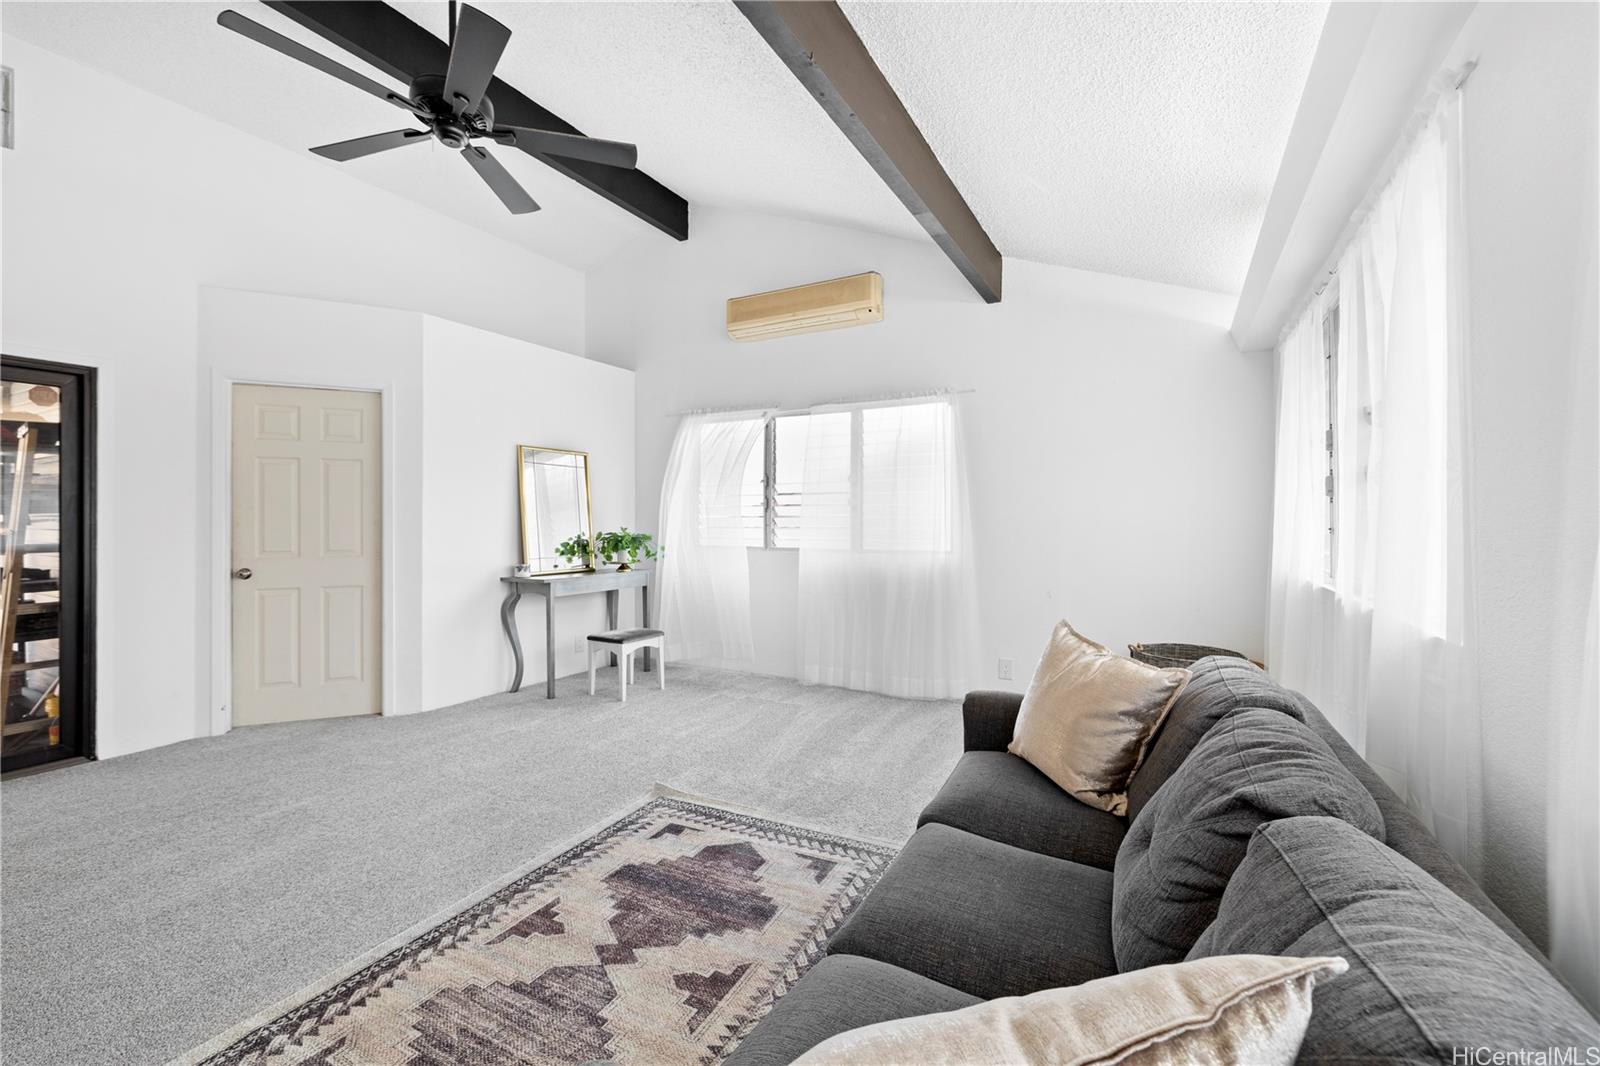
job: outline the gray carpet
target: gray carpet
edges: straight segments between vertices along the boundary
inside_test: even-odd
[[[960,714],[953,703],[917,703],[745,674],[673,666],[663,693],[643,674],[625,706],[614,702],[614,671],[602,674],[601,696],[588,697],[584,677],[563,679],[556,701],[542,699],[542,685],[412,717],[331,720],[251,728],[116,759],[5,782],[0,789],[0,967],[0,1043],[7,1066],[161,1062],[294,991],[641,797],[657,782],[797,822],[883,839],[903,839],[960,754]]]

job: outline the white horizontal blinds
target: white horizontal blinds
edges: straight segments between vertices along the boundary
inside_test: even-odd
[[[853,452],[854,419],[852,411],[832,411],[805,415],[779,416],[775,422],[775,547],[850,548],[853,534]]]
[[[763,547],[765,542],[765,421],[763,420],[761,433],[749,449],[738,490],[738,515],[739,543],[745,546]]]
[[[774,516],[773,547],[798,547],[802,497],[804,485],[807,429],[810,415],[778,416],[774,421],[771,443],[774,453],[772,466],[774,482],[772,501]]]
[[[951,404],[942,401],[860,409],[860,545],[865,550],[950,551],[952,517]]]
[[[763,542],[763,461],[761,446],[764,418],[738,418],[703,422],[699,427],[699,462],[698,525],[701,542],[707,545],[726,546],[761,546]]]
[[[952,407],[946,400],[851,407],[777,418],[775,429],[775,545],[781,547],[880,550],[950,551],[952,522]]]

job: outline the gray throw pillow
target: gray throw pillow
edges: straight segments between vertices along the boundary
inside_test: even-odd
[[[1276,821],[1259,828],[1225,894],[1217,919],[1191,952],[1190,958],[1242,954],[1339,956],[1350,962],[1349,972],[1316,989],[1314,1010],[1300,1052],[1300,1063],[1457,1062],[1464,1048],[1513,1053],[1520,1049],[1577,1049],[1577,1063],[1600,1046],[1600,1026],[1539,960],[1520,947],[1482,913],[1398,853],[1335,819],[1306,817]]]
[[[1133,822],[1119,850],[1114,869],[1112,932],[1116,963],[1121,971],[1181,961],[1214,919],[1230,878],[1243,860],[1253,831],[1262,823],[1300,815],[1326,815],[1344,820],[1380,840],[1384,831],[1381,813],[1370,794],[1311,729],[1277,710],[1245,708],[1223,717],[1197,744],[1182,765]]]

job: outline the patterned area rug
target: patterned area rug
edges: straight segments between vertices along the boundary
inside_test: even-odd
[[[620,1064],[712,1064],[720,1061],[820,955],[821,945],[870,888],[894,854],[893,849],[678,798],[660,796],[425,929],[375,951],[343,975],[268,1011],[190,1053],[181,1061],[216,1066],[445,1066],[577,1063],[608,1059]]]

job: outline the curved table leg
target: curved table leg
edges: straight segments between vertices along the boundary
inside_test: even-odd
[[[519,690],[522,680],[524,668],[524,660],[516,623],[515,610],[521,596],[520,588],[513,583],[501,607],[501,621],[515,659],[515,673],[508,692],[514,693]]]

